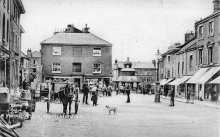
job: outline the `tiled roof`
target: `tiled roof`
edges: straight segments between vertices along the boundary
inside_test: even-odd
[[[41,53],[37,51],[36,51],[32,52],[31,58],[32,57],[40,58],[41,57]]]
[[[108,42],[90,33],[58,33],[52,36],[52,37],[47,39],[40,43],[43,44],[58,44],[75,45],[109,45],[109,46],[113,45]]]
[[[131,62],[132,64],[132,68],[135,68],[133,69],[138,68],[155,68],[153,64],[150,62]],[[118,68],[124,68],[124,62],[118,62]]]

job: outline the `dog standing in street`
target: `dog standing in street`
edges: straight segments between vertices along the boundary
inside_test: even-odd
[[[111,115],[111,111],[114,111],[114,114],[117,114],[117,107],[111,107],[107,105],[106,106],[107,110],[108,108],[109,114],[110,115]]]

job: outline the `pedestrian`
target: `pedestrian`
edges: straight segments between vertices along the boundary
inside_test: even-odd
[[[93,101],[93,106],[97,106],[97,94],[93,92],[92,94],[91,101]]]
[[[117,96],[119,94],[119,90],[117,86],[115,87],[116,93]]]
[[[25,78],[22,85],[23,86],[23,90],[27,90],[27,83]]]
[[[202,88],[199,93],[199,100],[202,101],[203,101],[202,95],[203,95],[202,89],[203,90]]]
[[[191,87],[188,87],[187,94],[187,100],[186,102],[187,104],[190,100]]]
[[[83,90],[82,88],[83,94],[83,105],[84,103],[85,101],[85,104],[89,105],[88,102],[88,97],[89,89],[87,81],[83,84]]]
[[[171,100],[170,101],[170,105],[168,106],[174,106],[174,101],[175,93],[173,85],[171,88],[170,94]]]
[[[106,85],[104,83],[102,89],[103,94],[103,98],[106,92]]]
[[[127,96],[127,102],[125,103],[130,103],[130,85],[128,84],[125,89]]]

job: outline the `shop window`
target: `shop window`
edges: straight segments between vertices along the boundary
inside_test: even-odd
[[[61,63],[53,63],[52,66],[52,73],[61,73]]]
[[[72,71],[75,72],[81,72],[81,63],[73,63],[73,67]]]
[[[209,47],[208,48],[208,62],[209,64],[213,62],[213,56],[212,58],[213,54],[213,47],[211,46]]]
[[[94,48],[93,51],[93,56],[101,56],[101,48]]]
[[[209,23],[208,30],[209,28],[208,32],[208,36],[213,36],[214,34],[214,21],[210,21]]]
[[[189,69],[192,70],[193,68],[192,63],[193,59],[193,55],[190,55],[189,65]]]
[[[198,33],[199,39],[203,39],[203,26],[201,24],[198,28]]]
[[[203,49],[199,49],[199,64],[203,64]]]
[[[100,63],[97,63],[93,64],[93,73],[101,73],[101,64]]]
[[[61,47],[53,47],[53,55],[61,55]]]

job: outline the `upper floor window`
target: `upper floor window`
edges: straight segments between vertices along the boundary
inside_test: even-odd
[[[2,26],[3,24],[2,29],[3,27],[2,32],[2,37],[4,41],[5,39],[5,14],[3,14],[3,21]]]
[[[184,62],[182,62],[182,75],[184,72]]]
[[[81,63],[73,63],[73,66],[72,71],[75,72],[81,72]]]
[[[192,63],[193,59],[193,55],[190,55],[189,62],[189,69],[192,70],[193,68]]]
[[[8,43],[9,41],[9,20],[7,20],[7,34],[6,39]]]
[[[168,62],[170,62],[171,58],[170,56],[166,56],[168,57]]]
[[[101,56],[101,48],[94,48],[93,51],[93,56]]]
[[[53,55],[61,55],[61,47],[53,47]]]
[[[148,75],[148,70],[145,70],[145,75]]]
[[[213,47],[211,46],[209,47],[208,48],[208,64],[213,62],[213,56],[212,58],[213,54]]]
[[[101,73],[101,64],[99,63],[94,63],[93,66],[93,73]]]
[[[180,74],[179,71],[180,67],[180,63],[178,63],[178,74]]]
[[[203,39],[203,26],[202,25],[198,27],[198,35],[199,39]]]
[[[214,21],[210,21],[208,25],[209,26],[208,29],[208,36],[213,36],[214,34]]]
[[[203,49],[199,49],[199,64],[203,64]]]
[[[52,66],[52,73],[61,73],[61,63],[53,63]]]
[[[152,77],[149,77],[149,82],[152,82]]]
[[[33,60],[35,61],[32,63],[37,64],[37,60]]]
[[[168,70],[167,73],[167,77],[170,77],[170,70]]]
[[[150,69],[148,72],[149,75],[152,75],[152,71]]]

